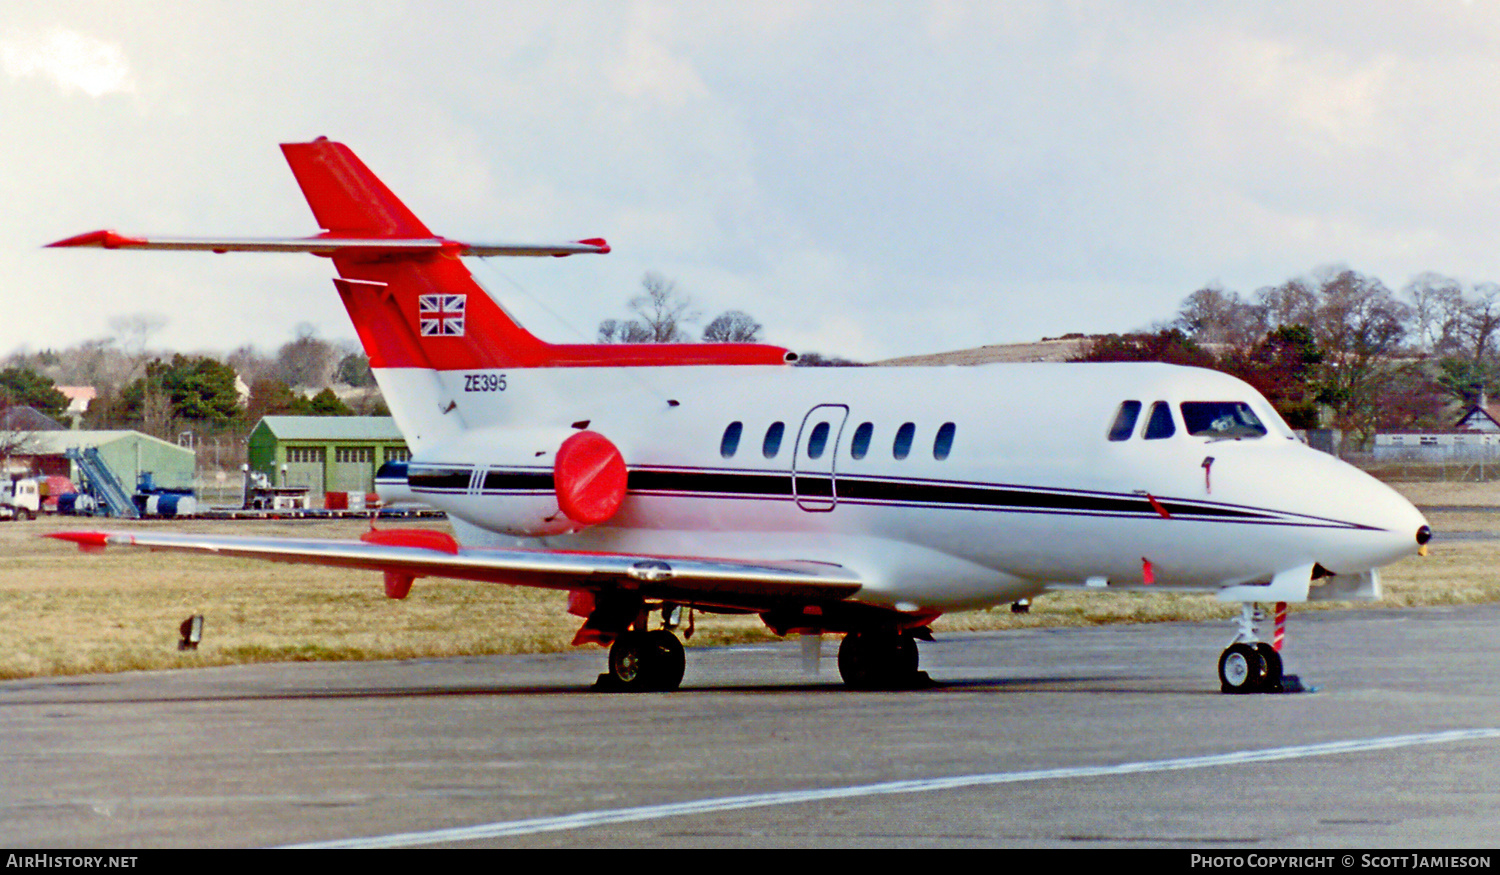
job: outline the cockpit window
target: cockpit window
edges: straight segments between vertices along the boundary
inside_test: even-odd
[[[1224,439],[1257,438],[1267,435],[1267,430],[1245,402],[1185,402],[1180,405],[1186,430],[1193,436]]]
[[[1124,441],[1129,439],[1133,433],[1142,407],[1142,402],[1131,400],[1122,403],[1108,434],[1108,440],[1113,441]]]
[[[1171,414],[1170,405],[1163,401],[1153,402],[1143,439],[1150,440],[1170,438],[1175,434],[1175,426]]]

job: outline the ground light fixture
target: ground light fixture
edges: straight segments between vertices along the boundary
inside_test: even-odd
[[[189,617],[181,623],[179,629],[181,637],[178,647],[179,651],[197,650],[202,638],[204,615],[198,614]]]

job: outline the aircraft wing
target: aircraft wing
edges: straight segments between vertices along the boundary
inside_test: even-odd
[[[429,576],[567,590],[630,591],[645,597],[699,606],[758,611],[843,600],[861,588],[859,576],[841,565],[803,560],[751,561],[635,554],[475,548],[459,548],[449,536],[440,533],[381,530],[359,541],[142,532],[57,532],[47,536],[74,543],[87,552],[120,546],[381,571],[386,574],[388,594],[393,577],[409,585],[412,578]]]
[[[597,238],[559,243],[466,243],[439,237],[393,238],[363,238],[328,236],[281,238],[194,238],[162,237],[146,238],[123,235],[111,230],[98,230],[48,244],[47,248],[86,248],[229,252],[305,252],[328,256],[343,253],[367,255],[415,254],[429,251],[465,256],[563,256],[586,253],[607,254],[611,249],[605,240]]]

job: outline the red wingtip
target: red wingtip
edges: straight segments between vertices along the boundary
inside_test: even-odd
[[[611,248],[604,238],[590,238],[578,241],[580,243],[598,247],[598,254],[608,254],[611,250]]]
[[[101,552],[108,546],[109,533],[103,532],[89,532],[75,531],[73,532],[59,532],[49,533],[43,536],[74,543],[84,552]]]
[[[88,247],[95,247],[113,249],[128,245],[139,245],[147,242],[137,238],[127,237],[111,230],[99,230],[78,235],[48,244],[43,248]]]

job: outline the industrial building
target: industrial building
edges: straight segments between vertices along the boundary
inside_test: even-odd
[[[376,472],[384,462],[409,460],[410,452],[392,417],[270,416],[265,416],[253,429],[248,439],[248,464],[251,470],[266,475],[274,486],[306,487],[314,502],[328,492],[364,495],[372,491]]]
[[[133,490],[142,473],[150,473],[156,486],[171,489],[193,489],[196,463],[194,451],[133,430],[45,430],[14,433],[13,448],[5,455],[4,466],[6,475],[43,477],[53,475],[66,476],[76,484],[81,479],[75,465],[67,456],[68,449],[96,448],[101,458],[127,490]]]

